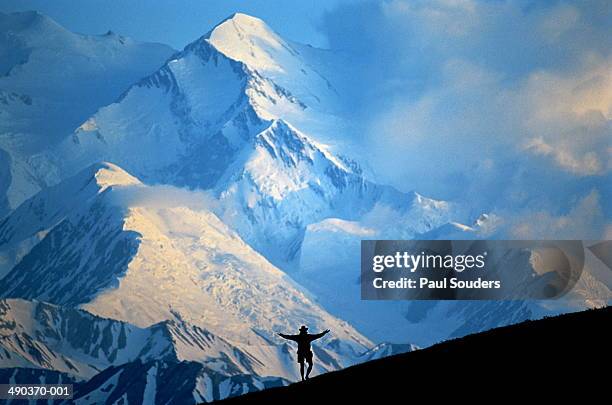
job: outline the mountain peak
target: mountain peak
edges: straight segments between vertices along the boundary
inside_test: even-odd
[[[244,29],[251,29],[264,28],[269,29],[264,21],[259,18],[246,14],[238,12],[232,14],[217,24],[211,31],[211,33],[215,32],[218,29],[225,27],[229,25],[239,26]]]
[[[278,35],[261,19],[240,13],[235,13],[217,25],[205,36],[205,40],[220,52],[231,59],[242,62],[251,68],[257,70],[279,71],[279,57],[288,51],[293,52],[285,41]]]
[[[227,20],[231,20],[237,23],[242,23],[251,24],[255,23],[257,24],[261,24],[265,25],[265,22],[259,18],[243,13],[239,12],[235,12],[226,19]]]
[[[122,185],[133,185],[142,184],[139,180],[118,166],[108,162],[100,162],[92,165],[83,171],[84,172],[92,176],[96,179],[96,183],[103,189],[113,186]]]
[[[100,194],[111,186],[141,185],[140,181],[116,165],[105,162],[101,162],[90,165],[73,176],[53,186],[43,189],[20,205],[4,222],[0,223],[0,245],[18,244],[41,231],[46,231],[61,221],[70,213],[82,206],[86,201]],[[10,260],[4,263],[0,262],[0,279],[7,269],[6,265],[12,263]]]

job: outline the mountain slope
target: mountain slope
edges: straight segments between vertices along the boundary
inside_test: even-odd
[[[0,177],[6,180],[0,187],[0,217],[44,186],[58,182],[57,170],[42,157],[38,155],[67,136],[100,107],[112,102],[132,83],[157,69],[174,52],[171,48],[162,44],[140,43],[111,32],[99,36],[75,34],[67,30],[48,17],[33,11],[8,14],[0,13]]]
[[[575,387],[589,387],[592,397],[601,397],[605,393],[602,375],[584,371],[591,370],[595,359],[610,358],[612,350],[609,344],[610,333],[601,328],[612,320],[612,308],[608,308],[593,310],[534,321],[529,321],[516,325],[497,329],[438,344],[429,348],[366,363],[314,378],[307,382],[294,384],[288,387],[272,389],[227,400],[222,403],[289,403],[302,398],[323,398],[327,401],[367,401],[389,403],[402,403],[416,390],[444,399],[455,401],[463,399],[471,401],[476,397],[504,394],[523,398],[527,391],[533,394],[533,386],[529,390],[521,388],[521,384],[537,385],[536,390],[550,397],[559,381],[565,381]]]

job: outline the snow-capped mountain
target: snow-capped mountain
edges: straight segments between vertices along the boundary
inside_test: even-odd
[[[230,369],[253,377],[235,384],[242,389],[263,388],[268,382],[255,378],[297,378],[290,346],[277,338],[274,332],[295,330],[302,322],[314,329],[332,328],[334,336],[314,348],[319,361],[314,372],[322,372],[355,363],[372,344],[349,325],[324,312],[304,290],[247,245],[212,212],[166,201],[170,188],[157,189],[147,186],[114,164],[89,164],[107,156],[151,182],[211,190],[218,203],[210,205],[224,220],[268,256],[285,262],[298,252],[305,226],[333,214],[357,218],[381,202],[398,211],[409,205],[410,196],[365,180],[357,164],[335,154],[283,118],[306,125],[333,111],[333,88],[314,64],[306,63],[297,46],[284,42],[259,20],[237,14],[170,59],[160,70],[138,82],[119,98],[82,124],[74,136],[36,157],[54,178],[63,180],[26,200],[0,223],[2,269],[0,296],[44,301],[63,306],[60,311],[82,308],[95,315],[80,314],[79,323],[98,325],[99,321],[83,320],[94,315],[113,319],[102,329],[132,331],[106,334],[116,348],[132,334],[139,343],[129,343],[126,353],[94,356],[76,345],[66,354],[57,343],[71,338],[55,329],[54,339],[43,339],[39,329],[17,328],[7,341],[13,353],[11,367],[41,367],[96,381],[83,397],[110,390],[105,381],[117,379],[125,367],[167,369],[166,358],[174,352],[181,362],[197,362],[196,374],[219,381],[204,398],[223,396],[236,390],[225,374],[216,375],[209,370]],[[284,68],[271,64],[251,66],[240,60],[230,42],[247,38],[248,42],[282,61]],[[215,350],[194,343],[211,338],[216,339]],[[296,82],[288,75],[298,73],[312,79]],[[255,29],[255,36],[243,36],[246,29]],[[150,357],[145,354],[152,346],[159,348]],[[106,368],[105,378],[92,374]],[[214,365],[212,353],[223,359]],[[169,340],[159,335],[181,336]],[[28,342],[23,351],[17,342]],[[28,340],[34,333],[41,341]],[[303,48],[310,55],[317,52]]]
[[[248,353],[261,366],[252,366],[257,375],[295,377],[295,368],[291,366],[291,355],[275,332],[296,330],[302,322],[314,329],[334,329],[334,338],[322,344],[320,372],[352,363],[355,356],[372,345],[348,324],[333,317],[312,301],[300,287],[246,244],[213,214],[205,209],[189,208],[180,196],[173,198],[171,189],[153,190],[116,166],[104,163],[92,166],[73,177],[32,197],[0,224],[3,246],[19,245],[23,240],[32,240],[30,248],[0,281],[0,297],[34,299],[68,307],[79,307],[99,316],[124,321],[142,328],[170,320],[203,328],[189,339],[198,340],[209,331]],[[37,219],[27,223],[21,222],[25,211],[32,212],[36,206]],[[194,360],[198,355],[185,354],[184,360]],[[222,350],[231,354],[231,345]],[[189,336],[179,330],[178,335]]]
[[[331,80],[322,74],[331,70],[324,63],[329,58],[325,52],[284,41],[260,20],[237,13],[172,57],[160,70],[129,89],[120,100],[98,111],[52,154],[67,174],[99,160],[113,161],[148,183],[161,183],[212,190],[219,201],[217,214],[245,240],[274,263],[288,270],[297,257],[306,226],[329,217],[357,220],[374,209],[377,204],[397,215],[405,215],[417,194],[406,194],[366,179],[357,163],[335,153],[319,140],[327,138],[331,126],[337,133],[343,129],[335,115],[337,96]],[[421,217],[409,219],[433,226],[438,225],[436,209],[416,213]]]
[[[73,177],[34,196],[3,221],[1,229],[5,246],[31,237],[42,231],[45,235],[0,281],[2,296],[42,300],[62,305],[80,305],[95,313],[145,326],[180,315],[181,319],[205,322],[213,333],[247,342],[261,339],[261,331],[288,325],[284,323],[294,315],[287,305],[297,300],[305,313],[311,312],[313,326],[329,316],[310,301],[289,278],[244,243],[213,214],[205,210],[195,210],[171,201],[147,201],[155,192],[118,167],[104,163],[90,167]],[[23,210],[38,207],[41,220],[28,227],[24,224],[14,228]],[[58,209],[59,204],[49,196],[63,196],[66,206]],[[346,329],[348,336],[354,332],[334,321],[339,332]],[[250,322],[246,324],[241,316],[247,312]],[[255,302],[267,307],[256,311]],[[270,323],[269,317],[279,324]],[[221,305],[224,310],[214,310]]]
[[[173,52],[171,48],[162,44],[141,43],[111,32],[97,36],[76,34],[67,30],[48,17],[33,11],[8,14],[0,13],[0,180],[0,217],[46,185],[57,183],[57,171],[38,155],[67,136],[89,116],[101,107],[115,100],[129,85],[160,67]]]

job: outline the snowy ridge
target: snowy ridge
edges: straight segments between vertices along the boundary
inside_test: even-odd
[[[16,299],[0,300],[0,310],[2,314],[1,354],[3,367],[41,368],[64,372],[78,379],[89,378],[106,368],[138,360],[192,361],[204,364],[220,373],[231,374],[260,374],[267,371],[260,360],[201,328],[183,321],[168,320],[143,329],[128,323],[99,317],[82,310],[62,307],[41,302]]]
[[[192,361],[204,364],[220,373],[232,374],[259,374],[266,371],[261,362],[251,355],[242,351],[224,340],[197,326],[176,320],[164,321],[146,328],[140,328],[131,324],[95,316],[85,311],[57,306],[41,302],[16,299],[0,300],[0,310],[2,314],[1,352],[0,358],[4,367],[41,368],[64,372],[78,379],[89,378],[111,365],[118,365],[139,359],[145,361],[151,360]]]
[[[0,300],[0,312],[2,316],[2,327],[0,337],[1,350],[0,357],[3,367],[42,368],[66,373],[77,379],[89,378],[111,365],[132,361],[138,358],[149,359],[172,357],[172,346],[170,341],[164,341],[157,328],[143,329],[124,323],[96,317],[84,311],[56,306],[40,302],[15,299]]]
[[[30,381],[75,383],[75,403],[87,403],[104,401],[117,395],[128,395],[131,403],[167,403],[164,397],[175,398],[172,403],[195,403],[222,398],[272,386],[285,384],[287,380],[277,377],[259,377],[257,371],[248,365],[248,361],[257,362],[254,358],[211,334],[195,326],[169,321],[143,329],[127,323],[96,317],[84,311],[37,302],[10,299],[0,301],[1,326],[0,347],[1,375],[6,377],[3,381]],[[169,386],[168,379],[177,383],[173,388]],[[143,379],[143,384],[138,382],[139,377]]]

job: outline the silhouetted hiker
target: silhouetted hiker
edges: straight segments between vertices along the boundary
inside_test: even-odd
[[[311,350],[311,342],[322,337],[330,331],[326,330],[318,334],[307,334],[308,327],[302,325],[299,330],[300,333],[296,335],[287,335],[280,333],[278,335],[286,339],[294,341],[298,343],[298,348],[297,352],[298,358],[298,363],[300,363],[300,370],[302,381],[306,378],[308,380],[313,364],[313,354]],[[304,360],[308,361],[308,368],[306,372],[306,377],[304,377]]]

